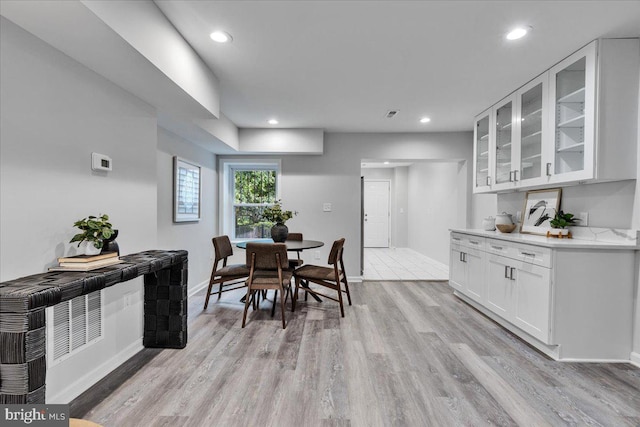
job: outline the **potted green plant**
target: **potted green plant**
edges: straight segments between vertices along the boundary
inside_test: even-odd
[[[86,255],[94,255],[100,253],[105,242],[115,238],[117,235],[117,230],[114,230],[112,225],[109,221],[109,216],[105,214],[98,216],[89,216],[80,220],[76,221],[73,225],[81,230],[81,232],[73,236],[69,243],[78,242],[78,248],[81,243],[86,241],[85,252]]]
[[[575,217],[572,213],[565,213],[560,209],[550,221],[551,227],[557,231],[554,234],[565,236],[568,235],[568,231],[569,231],[566,227],[573,225],[580,219]]]
[[[298,213],[296,212],[282,209],[281,200],[278,200],[274,205],[265,207],[261,215],[264,220],[274,224],[271,229],[271,235],[274,242],[284,242],[288,235],[288,228],[284,223]]]

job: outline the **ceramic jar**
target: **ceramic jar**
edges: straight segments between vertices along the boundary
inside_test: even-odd
[[[512,215],[505,212],[500,213],[502,214],[497,214],[496,217],[495,224],[498,225],[509,225],[514,224],[512,217]]]
[[[482,220],[482,226],[485,231],[493,231],[497,228],[495,226],[496,219],[491,216],[490,216]]]

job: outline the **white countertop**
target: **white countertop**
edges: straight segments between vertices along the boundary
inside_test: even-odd
[[[530,234],[521,234],[516,231],[512,233],[502,233],[498,231],[487,231],[480,229],[450,229],[450,231],[460,233],[503,240],[512,242],[530,244],[538,246],[553,248],[582,249],[607,249],[630,250],[640,250],[637,243],[637,238],[632,238],[628,235],[634,233],[618,233],[619,240],[615,241],[612,237],[611,241],[595,240],[599,237],[597,233],[593,233],[593,240],[575,237],[571,239],[563,238],[562,239]]]

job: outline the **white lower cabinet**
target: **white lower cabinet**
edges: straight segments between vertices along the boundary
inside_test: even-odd
[[[516,326],[547,344],[551,344],[550,337],[551,280],[550,273],[550,269],[523,262],[516,262],[514,278],[515,287],[513,321]]]
[[[484,275],[484,261],[485,253],[483,249],[484,239],[476,239],[458,236],[453,236],[452,241],[450,255],[450,284],[456,289],[463,292],[470,297],[479,302],[483,301],[485,296]]]
[[[451,232],[450,283],[457,295],[552,358],[560,360],[615,361],[630,359],[632,343],[634,272],[634,250],[600,249],[595,244],[593,248],[573,248],[571,244],[554,248],[526,244],[516,237],[513,241]]]
[[[493,312],[535,337],[548,344],[550,334],[549,327],[551,287],[550,269],[498,255],[489,254],[487,260],[487,290],[486,307]]]

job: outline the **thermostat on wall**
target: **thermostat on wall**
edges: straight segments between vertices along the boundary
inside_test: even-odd
[[[101,171],[112,171],[112,159],[105,155],[97,153],[92,153],[92,170]]]

